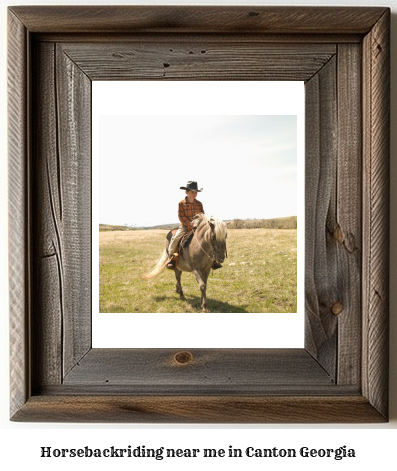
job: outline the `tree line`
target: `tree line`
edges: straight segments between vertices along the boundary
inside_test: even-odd
[[[297,229],[297,216],[293,216],[289,217],[280,218],[264,219],[234,219],[228,223],[228,229],[256,229],[260,228],[277,229]]]

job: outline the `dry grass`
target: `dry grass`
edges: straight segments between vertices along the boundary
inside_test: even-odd
[[[228,230],[228,256],[222,268],[213,272],[209,278],[207,286],[207,298],[211,312],[275,312],[297,312],[297,257],[296,230],[258,229]],[[192,274],[183,272],[182,283],[186,300],[181,300],[175,292],[175,277],[172,271],[167,270],[152,280],[142,280],[141,275],[152,267],[164,248],[166,231],[160,230],[124,231],[101,232],[99,237],[100,243],[100,312],[172,312],[176,313],[201,312],[199,288]]]

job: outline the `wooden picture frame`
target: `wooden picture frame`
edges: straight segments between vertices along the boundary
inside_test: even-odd
[[[22,7],[8,8],[9,55],[9,103],[11,420],[48,422],[287,423],[385,422],[388,418],[389,63],[389,8],[378,7],[176,7],[98,6]],[[305,348],[301,349],[151,349],[91,349],[91,80],[304,80],[306,85],[306,123]]]

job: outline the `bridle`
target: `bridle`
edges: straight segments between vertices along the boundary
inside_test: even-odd
[[[217,261],[216,260],[215,258],[210,256],[204,249],[200,243],[195,233],[196,232],[193,228],[193,238],[194,238],[201,249],[207,256],[209,258],[213,261]],[[215,249],[211,240],[211,244],[214,251],[215,253]],[[227,257],[227,248],[226,250],[226,259]]]
[[[195,233],[196,232],[193,228],[193,238],[194,238],[201,249],[207,256],[208,257],[213,261],[215,261],[215,258],[210,256],[203,248],[198,239]],[[211,242],[212,247],[214,248],[212,244]],[[215,249],[214,250],[215,252]]]

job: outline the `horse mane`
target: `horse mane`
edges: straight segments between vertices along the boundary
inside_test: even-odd
[[[207,217],[204,213],[198,213],[193,219],[195,229],[201,226],[208,229],[212,226],[214,229],[216,241],[221,243],[226,241],[227,231],[227,226],[223,221],[212,216]],[[141,275],[141,278],[148,280],[160,274],[165,268],[169,260],[168,249],[168,245],[157,262],[153,269],[148,273]],[[227,252],[226,255],[227,258]]]
[[[218,219],[211,215],[209,217],[203,213],[198,213],[193,219],[194,223],[194,227],[198,228],[200,225],[205,224],[210,225],[211,223],[214,227],[215,235],[217,241],[221,242],[226,239],[227,231],[226,224],[222,220]]]

